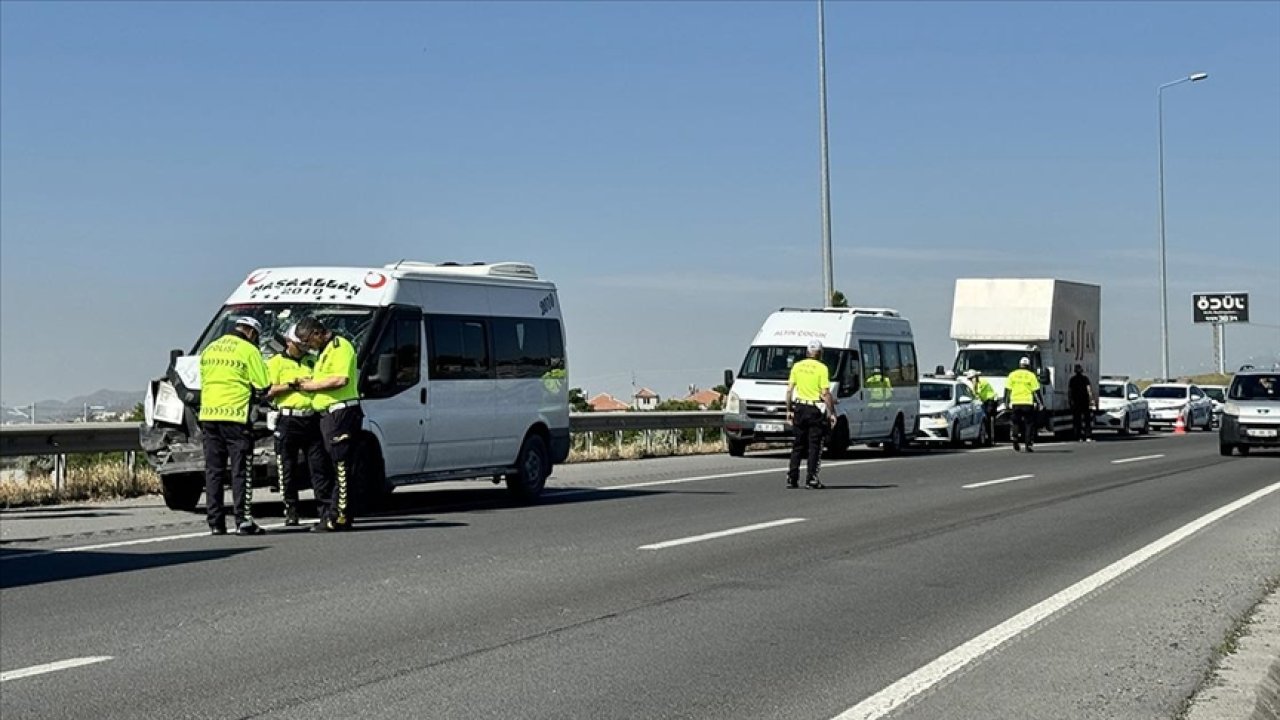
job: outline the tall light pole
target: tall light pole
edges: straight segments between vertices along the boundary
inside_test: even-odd
[[[826,88],[824,6],[823,0],[818,0],[818,50],[820,126],[821,184],[822,259],[823,263],[823,301],[819,307],[827,307],[831,305],[834,292],[830,207],[830,188],[829,175]]]
[[[1159,86],[1157,90],[1158,120],[1158,173],[1159,195],[1159,263],[1161,298],[1161,313],[1162,379],[1169,379],[1169,356],[1166,254],[1165,227],[1163,130],[1163,89],[1187,82],[1197,82],[1208,78],[1208,73],[1199,72]]]

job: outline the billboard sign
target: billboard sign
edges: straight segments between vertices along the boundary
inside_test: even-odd
[[[1194,293],[1193,298],[1193,322],[1198,323],[1229,323],[1242,322],[1247,323],[1249,319],[1248,306],[1248,293]]]

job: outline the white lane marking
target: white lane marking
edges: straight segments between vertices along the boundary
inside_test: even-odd
[[[1122,459],[1112,460],[1110,464],[1121,464],[1141,461],[1161,458],[1166,456],[1163,454],[1156,454],[1150,455]]]
[[[89,545],[39,550],[17,553],[0,557],[0,561],[4,561],[51,553],[64,553],[83,552],[139,545],[156,543],[210,536],[210,532],[206,530],[200,532],[186,533],[150,538],[145,538]],[[261,525],[265,529],[271,530],[285,527],[283,523],[267,525]],[[306,521],[301,523],[299,527],[314,525],[317,521]],[[234,535],[234,531],[230,531],[228,535]]]
[[[805,518],[787,518],[779,520],[761,523],[689,537],[640,546],[638,550],[657,550],[709,540],[765,529],[802,522],[806,520]]]
[[[708,475],[624,484],[613,486],[576,488],[549,492],[549,496],[565,496],[584,493],[628,489],[720,479],[741,476],[768,474],[786,470],[783,466],[773,468],[731,472]],[[64,548],[17,553],[0,557],[0,562],[39,555],[49,552],[81,552],[202,537],[210,534],[206,531],[166,536]],[[823,467],[836,467],[885,462],[923,456],[901,456],[896,457],[873,458],[823,463]],[[1008,447],[995,447],[971,450],[963,454],[974,454],[1004,450]],[[263,525],[267,529],[282,528],[283,524]],[[315,524],[315,520],[303,524]]]
[[[948,652],[838,715],[832,720],[878,720],[939,683],[965,666],[1160,553],[1220,519],[1280,489],[1280,483],[1275,483],[1207,514],[1155,541]]]
[[[1032,478],[1035,476],[1031,474],[1025,474],[998,479],[963,485],[961,489],[972,489],[992,485]]]
[[[0,672],[0,682],[34,676],[112,660],[112,656],[95,656],[89,657],[74,658],[66,660],[23,668],[4,672]]]
[[[677,484],[742,476],[766,474],[774,474],[786,471],[785,467],[780,466],[772,468],[721,473],[717,474],[662,480],[632,483],[612,486],[584,489],[583,492],[592,491],[607,491],[638,488],[672,484]],[[886,457],[834,462],[822,463],[822,468],[840,467],[853,465],[886,462],[895,458]]]
[[[646,481],[610,486],[577,488],[556,492],[556,496],[578,493],[619,490],[720,479],[735,477],[777,473],[786,470],[785,465],[773,468],[728,472],[715,474],[653,481]],[[918,455],[872,458],[832,462],[823,462],[822,467],[827,468],[887,462],[914,458],[933,457],[946,457],[938,453],[937,455]],[[1012,449],[1007,446],[967,450],[965,455],[993,452]]]

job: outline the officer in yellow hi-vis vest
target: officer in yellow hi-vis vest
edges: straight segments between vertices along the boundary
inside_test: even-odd
[[[1040,401],[1041,388],[1038,378],[1029,368],[1031,363],[1029,357],[1021,357],[1018,369],[1011,372],[1006,379],[1005,403],[1012,411],[1011,428],[1011,437],[1014,450],[1020,451],[1020,441],[1025,443],[1027,452],[1032,452],[1037,429],[1036,416],[1037,408],[1042,405]]]
[[[829,388],[831,380],[827,366],[821,362],[822,344],[817,340],[811,340],[807,347],[807,357],[793,365],[791,369],[786,394],[786,406],[787,420],[793,427],[794,437],[786,483],[787,488],[798,488],[799,468],[802,455],[807,455],[807,473],[806,486],[815,489],[824,488],[818,477],[820,458],[824,436],[829,426],[833,426],[836,422],[834,404]]]
[[[296,325],[296,335],[302,342],[320,353],[313,371],[312,379],[299,381],[298,388],[313,393],[312,405],[321,414],[320,423],[323,441],[336,471],[336,480],[331,514],[311,529],[317,532],[349,530],[352,524],[349,488],[354,487],[363,488],[363,468],[359,460],[360,440],[364,416],[360,406],[356,349],[350,341],[335,334],[316,318],[307,316]]]
[[[983,422],[987,429],[988,442],[994,445],[995,433],[995,422],[997,411],[996,393],[992,385],[981,377],[980,371],[976,369],[969,369],[964,375],[978,400],[982,405],[984,412]]]
[[[207,520],[213,535],[226,535],[223,494],[228,474],[229,460],[237,535],[255,535],[266,533],[252,518],[252,458],[254,441],[250,419],[250,408],[255,399],[267,391],[270,384],[265,364],[256,343],[262,327],[252,316],[235,319],[233,329],[207,346],[200,354],[201,404],[198,420],[203,437],[207,504]]]
[[[331,463],[323,443],[318,412],[313,408],[313,395],[298,389],[301,381],[312,377],[316,359],[308,352],[296,335],[296,326],[291,326],[283,333],[284,351],[267,360],[268,375],[272,385],[269,392],[276,408],[277,418],[275,426],[277,473],[285,509],[285,526],[299,525],[297,479],[300,467],[299,454],[305,456],[319,515],[322,521],[330,516],[329,507],[333,490]]]

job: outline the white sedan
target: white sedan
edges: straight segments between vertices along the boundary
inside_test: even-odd
[[[1150,430],[1150,413],[1148,400],[1143,397],[1135,384],[1124,379],[1114,379],[1104,378],[1098,383],[1099,391],[1098,409],[1095,414],[1094,427],[1098,429],[1108,429],[1117,430],[1123,436],[1135,431],[1145,434]]]
[[[1142,395],[1147,399],[1150,411],[1150,421],[1153,427],[1174,427],[1180,418],[1188,431],[1195,428],[1206,430],[1213,430],[1213,411],[1212,400],[1197,385],[1182,383],[1161,383],[1148,386]]]
[[[990,444],[982,406],[966,383],[959,380],[943,378],[923,378],[919,384],[920,401],[919,428],[915,441],[927,443],[948,443],[956,448],[966,442],[973,442],[975,446]]]

